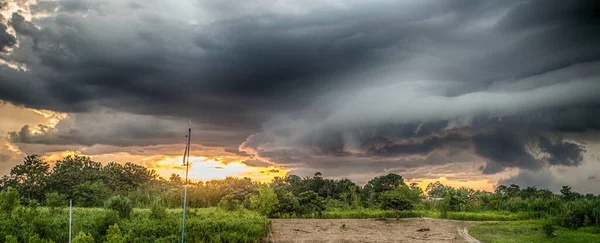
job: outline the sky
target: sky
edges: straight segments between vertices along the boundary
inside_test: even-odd
[[[328,178],[348,178],[362,184],[376,176],[397,172],[410,182],[425,184],[434,181],[492,191],[497,184],[513,184],[558,190],[563,184],[583,193],[600,194],[600,3],[592,0],[565,1],[413,0],[305,0],[287,1],[275,0],[219,1],[197,0],[160,1],[154,0],[0,0],[0,174],[6,174],[27,155],[40,154],[50,163],[70,154],[90,155],[95,161],[144,164],[166,178],[172,173],[183,174],[181,158],[184,151],[188,121],[192,120],[191,178],[199,181],[231,176],[246,176],[262,182],[289,173],[307,177],[319,171]]]

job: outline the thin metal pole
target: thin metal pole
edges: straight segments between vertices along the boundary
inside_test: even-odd
[[[184,156],[183,160],[186,165],[186,175],[184,187],[184,193],[183,210],[182,227],[182,231],[181,242],[184,243],[185,231],[186,210],[187,204],[187,196],[188,182],[189,184],[188,178],[190,150],[191,134],[191,120],[189,123],[187,146],[186,144],[186,151],[184,152]]]
[[[69,202],[69,243],[71,243],[72,239],[72,199],[70,199]]]

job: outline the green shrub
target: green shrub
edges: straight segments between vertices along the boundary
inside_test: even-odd
[[[13,210],[18,206],[20,205],[21,196],[17,190],[11,187],[10,187],[5,191],[0,192],[0,211],[1,211],[9,215],[10,215]]]
[[[68,206],[68,201],[66,195],[60,194],[57,192],[53,192],[51,193],[46,193],[45,197],[46,197],[45,201],[45,205],[51,209],[52,210]]]
[[[236,199],[234,195],[230,194],[228,194],[221,199],[218,206],[223,209],[228,210],[230,211],[239,209],[241,206],[241,202],[237,199]]]
[[[259,195],[254,195],[256,196],[251,197],[251,207],[255,210],[263,215],[270,216],[273,214],[279,202],[275,193],[273,189],[270,188],[266,185],[261,185],[259,188]]]
[[[545,222],[542,226],[542,230],[546,236],[550,237],[554,236],[555,229],[554,225],[550,222]]]
[[[313,191],[306,191],[299,194],[298,197],[299,206],[298,211],[299,214],[305,216],[311,216],[315,214],[320,217],[325,209],[325,205],[324,198],[320,197],[319,194]]]
[[[87,234],[82,232],[79,232],[77,236],[74,238],[73,239],[72,243],[95,243],[94,239],[91,234]]]
[[[105,239],[104,243],[125,243],[125,237],[123,236],[119,227],[118,224],[110,225],[107,231],[106,239]]]
[[[562,205],[562,209],[557,218],[559,225],[565,227],[569,228],[574,229],[584,226],[589,226],[594,224],[598,225],[599,224],[597,215],[595,215],[596,210],[598,210],[594,208],[599,207],[600,203],[589,200],[583,199],[584,200],[570,201],[566,202]]]
[[[105,203],[105,207],[109,209],[115,210],[119,215],[122,218],[128,218],[130,215],[133,209],[133,204],[129,199],[129,198],[121,196],[113,196]]]
[[[46,240],[41,238],[36,234],[30,237],[29,238],[27,242],[28,243],[51,243],[54,241]]]
[[[87,181],[83,183],[75,186],[73,190],[73,197],[74,195],[73,203],[78,206],[87,207],[91,207],[102,206],[102,204],[106,199],[110,193],[108,188],[101,182],[93,182]]]
[[[165,218],[167,213],[162,198],[157,198],[152,201],[150,209],[151,211],[150,217],[156,219],[161,219]]]
[[[11,235],[7,235],[5,238],[5,243],[18,243],[18,241],[17,237],[15,237]]]

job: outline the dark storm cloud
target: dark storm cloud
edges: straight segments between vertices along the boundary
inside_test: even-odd
[[[157,114],[184,115],[186,108],[196,107],[206,120],[223,121],[237,123],[243,119],[254,124],[274,110],[298,106],[295,101],[285,98],[301,96],[325,80],[317,78],[342,73],[366,65],[374,65],[381,61],[380,51],[415,38],[415,34],[432,35],[446,27],[438,24],[407,24],[429,19],[439,15],[455,13],[473,14],[471,7],[464,10],[447,4],[433,8],[420,4],[414,6],[390,3],[379,6],[367,4],[352,7],[346,11],[334,10],[329,13],[315,12],[301,18],[267,14],[260,16],[236,16],[199,27],[169,20],[164,17],[134,13],[132,18],[140,18],[142,26],[134,28],[128,25],[112,26],[117,19],[101,15],[112,3],[93,4],[89,1],[62,1],[59,14],[38,21],[42,30],[33,34],[30,28],[21,28],[23,21],[15,21],[15,28],[25,37],[29,35],[31,43],[21,49],[32,48],[41,65],[37,66],[31,57],[23,61],[30,65],[31,75],[27,78],[4,69],[3,86],[11,88],[17,84],[16,79],[29,79],[35,84],[20,85],[31,90],[39,84],[45,88],[35,94],[36,99],[3,95],[3,98],[19,104],[63,111],[80,111],[97,104],[123,110]],[[94,34],[113,30],[126,32],[120,36],[98,36]],[[69,12],[85,11],[99,11],[100,15],[90,12],[87,18]],[[396,13],[399,7],[408,7],[400,14]],[[166,48],[171,45],[180,46],[186,49]],[[278,99],[276,104],[268,101]]]
[[[560,165],[577,166],[581,164],[583,160],[583,155],[586,149],[580,145],[574,143],[562,141],[560,139],[557,143],[553,143],[548,139],[540,136],[540,147],[542,151],[548,153],[550,157],[547,161],[552,165]]]
[[[421,142],[417,143],[400,143],[388,142],[378,146],[376,145],[366,151],[366,154],[370,156],[393,157],[405,156],[406,155],[421,154],[425,155],[431,152],[436,149],[444,147],[451,143],[460,143],[465,141],[465,139],[462,135],[458,134],[449,134],[441,138],[437,136],[426,138]]]
[[[7,26],[1,23],[0,24],[0,52],[2,52],[6,51],[6,49],[11,47],[17,43],[17,41],[16,37],[12,35],[7,32]]]
[[[11,134],[12,142],[27,143],[130,146],[179,142],[176,131],[180,121],[193,119],[203,131],[197,141],[225,147],[229,151],[243,142],[239,149],[255,158],[296,168],[337,170],[337,175],[357,173],[366,167],[377,173],[404,167],[403,163],[416,167],[449,162],[432,156],[441,154],[471,161],[463,154],[473,153],[487,162],[482,171],[488,175],[509,168],[539,169],[549,165],[581,166],[584,148],[567,140],[554,143],[542,141],[537,148],[545,154],[543,159],[534,156],[529,149],[530,143],[548,133],[594,132],[600,128],[600,70],[600,30],[597,1],[384,1],[329,4],[326,0],[313,3],[287,2],[283,5],[260,1],[228,2],[182,1],[175,5],[151,1],[141,6],[121,1],[70,1],[37,7],[50,15],[28,22],[20,14],[13,14],[11,22],[21,45],[11,53],[10,60],[27,65],[28,72],[0,66],[0,99],[29,107],[74,112],[80,117],[51,130],[33,134],[28,126]],[[92,115],[98,107],[117,111],[131,117],[127,122],[97,125],[112,120]],[[138,116],[160,116],[160,121],[145,119],[136,124]]]
[[[15,13],[12,14],[11,21],[11,25],[15,30],[18,34],[22,35],[31,36],[38,34],[39,34],[40,30],[39,30],[30,22],[26,20],[25,19],[21,14],[15,12]]]
[[[527,148],[522,138],[520,138],[508,131],[499,131],[493,134],[484,134],[478,135],[473,138],[476,153],[490,160],[486,166],[481,170],[486,174],[492,174],[501,171],[507,167],[518,167],[532,169],[538,168],[542,165],[527,151]]]
[[[10,142],[20,144],[26,143],[33,144],[58,145],[88,146],[97,145],[112,145],[120,147],[129,146],[144,146],[166,144],[181,143],[185,141],[185,129],[187,122],[181,119],[130,114],[108,110],[101,110],[94,113],[79,113],[71,114],[60,122],[54,127],[39,125],[34,133],[32,128],[27,125],[23,126],[20,131],[10,132],[8,138]],[[237,146],[230,146],[232,142],[243,139],[244,135],[212,128],[201,124],[193,124],[193,139],[207,146],[221,147],[231,150]]]

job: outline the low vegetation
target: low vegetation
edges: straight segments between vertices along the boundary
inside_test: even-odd
[[[507,222],[493,222],[476,224],[469,227],[469,234],[483,242],[490,243],[543,242],[569,243],[594,242],[600,242],[600,229],[593,227],[583,227],[576,230],[560,227],[556,228],[553,224],[546,224],[542,221],[536,220],[528,220],[530,221]]]
[[[495,192],[477,191],[467,188],[448,187],[438,182],[430,184],[424,192],[416,184],[407,185],[401,175],[391,174],[374,178],[362,186],[347,179],[335,180],[325,178],[318,172],[311,177],[288,176],[274,179],[271,183],[261,184],[246,178],[229,178],[189,184],[188,192],[187,235],[192,242],[256,242],[267,233],[267,218],[386,218],[427,217],[477,221],[524,221],[504,224],[495,222],[500,228],[482,240],[496,242],[498,238],[522,237],[509,230],[520,230],[517,226],[523,223],[523,233],[533,237],[543,236],[552,239],[568,234],[586,234],[600,238],[600,196],[576,193],[565,185],[558,195],[549,190],[532,187],[522,188],[516,185],[498,186]],[[91,238],[96,242],[175,242],[180,236],[182,196],[183,179],[174,174],[168,179],[158,177],[154,171],[133,163],[101,165],[87,157],[69,156],[56,162],[52,168],[38,156],[27,156],[23,163],[14,167],[9,175],[0,179],[0,242],[65,242],[68,223],[66,207],[70,198],[74,206],[74,231],[79,242],[86,242]],[[487,223],[474,226],[472,231],[481,236],[492,228]]]
[[[73,208],[73,242],[105,242],[109,243],[126,242],[177,242],[181,235],[181,210],[167,210],[163,218],[154,218],[149,209],[134,209],[129,217],[121,218],[118,212],[110,209],[100,208]],[[269,222],[260,214],[247,210],[228,211],[214,207],[190,210],[186,228],[186,239],[190,242],[257,242],[267,233],[265,225]],[[68,242],[68,209],[65,208],[55,211],[43,207],[37,208],[19,206],[14,209],[12,213],[0,221],[0,242],[10,242],[9,239],[17,239],[17,242],[31,242],[32,237],[40,240],[35,242]]]

